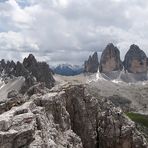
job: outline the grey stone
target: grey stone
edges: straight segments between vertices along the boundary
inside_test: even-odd
[[[85,60],[84,67],[84,72],[93,73],[97,72],[98,70],[99,64],[97,52],[96,52],[91,56],[89,56],[89,58],[86,62]]]
[[[120,52],[117,47],[116,47],[111,43],[109,44],[108,44],[102,53],[100,61],[100,64],[99,69],[101,73],[108,73],[114,71],[118,71],[122,70],[123,66],[120,58]]]
[[[61,87],[60,91],[56,91],[56,89],[52,89],[52,92],[44,87],[44,86],[40,84],[33,86],[34,91],[30,91],[33,93],[26,94],[22,97],[25,102],[9,109],[8,111],[4,112],[0,115],[0,147],[5,148],[17,148],[21,147],[32,148],[75,148],[97,148],[95,147],[104,148],[147,148],[147,143],[145,139],[141,133],[136,130],[135,123],[125,116],[120,108],[116,108],[111,102],[106,99],[102,97],[95,97],[89,94],[87,89],[82,85],[72,85],[68,84]],[[14,100],[15,93],[10,91],[10,95]],[[26,95],[28,95],[27,99],[25,99]]]
[[[135,73],[133,74],[142,73],[146,73],[147,71],[148,64],[147,63],[147,57],[145,53],[136,45],[132,44],[134,45],[131,45],[129,50],[128,51],[125,56],[124,63],[125,70],[126,70],[130,73]]]

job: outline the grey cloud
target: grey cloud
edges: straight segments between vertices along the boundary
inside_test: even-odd
[[[95,51],[101,52],[109,42],[113,42],[120,50],[122,59],[129,48],[130,44],[138,44],[148,55],[148,45],[147,41],[148,37],[147,23],[148,15],[148,2],[144,0],[90,0],[41,0],[11,0],[0,2],[0,58],[1,58],[5,55],[7,59],[13,58],[14,59],[21,59],[28,54],[31,53],[35,54],[39,60],[44,60],[52,64],[65,63],[82,64],[87,57]],[[5,53],[9,52],[9,54]]]

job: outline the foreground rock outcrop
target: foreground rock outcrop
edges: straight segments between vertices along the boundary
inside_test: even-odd
[[[85,60],[84,67],[84,72],[94,73],[98,71],[99,63],[98,59],[98,55],[96,51],[92,56],[89,56],[89,58],[86,62]]]
[[[82,148],[82,143],[80,138],[71,130],[70,117],[66,110],[66,106],[65,101],[63,96],[63,92],[57,93],[59,92],[51,92],[47,89],[41,84],[40,84],[33,87],[26,92],[26,97],[22,98],[23,101],[26,100],[21,106],[17,106],[12,108],[6,112],[2,113],[0,116],[0,147],[3,148],[20,148],[18,147],[39,148],[66,148],[66,147],[73,148]],[[13,93],[10,93],[9,96],[14,96]]]
[[[147,143],[145,139],[142,134],[137,131],[134,123],[129,119],[125,116],[119,108],[115,108],[113,104],[108,101],[108,100],[98,96],[97,98],[91,95],[87,89],[82,85],[65,85],[61,87],[56,88],[56,87],[50,90],[45,88],[43,84],[37,84],[28,90],[25,95],[21,97],[23,101],[22,101],[20,105],[13,107],[4,112],[0,116],[0,148],[17,148],[21,147],[36,148],[91,148],[147,148]],[[8,101],[16,95],[20,99],[19,95],[14,91],[9,93],[9,97]]]
[[[116,47],[111,43],[109,44],[108,44],[106,48],[104,50],[101,56],[100,64],[99,68],[101,73],[108,73],[114,71],[118,71],[122,70],[123,66],[121,61],[120,58],[120,52],[117,47]]]
[[[147,57],[145,53],[136,45],[132,44],[134,45],[131,45],[129,50],[126,54],[125,56],[124,63],[125,70],[126,70],[130,73],[146,73],[147,71],[148,66],[147,61]]]

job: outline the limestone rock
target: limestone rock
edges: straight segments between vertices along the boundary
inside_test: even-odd
[[[15,69],[15,67],[16,65],[14,61],[9,62],[11,61],[4,62],[6,61],[4,60],[3,58],[0,62],[0,71],[2,74],[2,71],[8,76],[14,75]]]
[[[1,101],[0,102],[0,114],[1,114],[11,109],[12,107],[17,106],[22,104],[26,101],[24,97],[15,90],[13,90],[9,92],[6,99]]]
[[[125,70],[126,70],[130,73],[135,73],[133,74],[140,73],[146,73],[147,71],[148,64],[147,61],[147,57],[145,53],[136,45],[132,44],[134,45],[131,45],[129,50],[128,51],[125,56],[124,63]]]
[[[26,78],[30,75],[28,70],[25,68],[23,64],[18,61],[16,65],[16,66],[15,70],[16,68],[15,75],[16,77],[20,76],[24,76]]]
[[[46,90],[43,85],[40,84],[33,87],[30,93],[26,93],[22,98],[26,97],[24,104],[18,104],[18,106],[13,107],[8,110],[0,115],[0,148],[17,148],[21,147],[34,148],[38,147],[39,148],[91,148],[101,147],[102,148],[147,148],[147,143],[145,139],[142,134],[138,132],[136,128],[134,123],[128,118],[124,115],[120,108],[115,108],[113,104],[109,101],[101,97],[96,98],[90,94],[86,87],[82,85],[72,85],[68,84],[60,87],[62,88],[58,91],[55,89],[50,90],[48,89]],[[12,99],[16,98],[17,94],[14,90],[8,94]]]
[[[23,62],[24,67],[35,77],[38,82],[44,82],[46,86],[46,87],[50,88],[54,86],[54,79],[52,75],[52,71],[49,67],[49,65],[45,62],[37,62],[37,61],[33,55],[31,54],[27,57],[29,58],[25,58]]]
[[[137,148],[135,147],[142,148],[147,148],[147,143],[145,139],[142,134],[141,134],[137,131],[134,123],[124,115],[120,108],[115,108],[113,104],[106,99],[105,99],[101,97],[101,99],[91,96],[87,91],[82,85],[78,86],[73,86],[67,89],[66,92],[66,100],[67,111],[69,112],[71,120],[72,128],[77,135],[82,139],[82,141],[84,148],[88,148],[92,147],[93,148],[97,147],[106,148],[132,148]]]
[[[46,84],[44,85],[49,88],[53,87],[55,81],[52,75],[53,75],[53,73],[49,66],[46,62],[38,62],[32,54],[31,54],[28,56],[29,57],[24,59],[23,63],[22,63],[18,61],[15,65],[14,61],[9,61],[5,62],[5,60],[1,60],[0,63],[0,73],[3,80],[7,83],[7,79],[13,79],[15,77],[23,76],[25,78],[25,82],[20,91],[22,92],[20,93],[25,93],[30,87],[34,85],[38,82],[42,82]]]
[[[122,70],[122,63],[120,59],[120,52],[117,47],[116,47],[111,43],[107,45],[107,46],[102,53],[100,62],[100,66],[99,68],[101,73],[108,73],[114,71],[118,71]]]
[[[98,59],[98,55],[96,51],[92,56],[89,56],[89,58],[86,62],[85,60],[84,67],[84,72],[94,73],[98,71],[99,64]]]
[[[40,94],[35,94],[31,97],[29,102],[27,102],[22,105],[18,107],[14,107],[10,110],[0,115],[0,147],[3,148],[17,148],[21,147],[36,148],[36,147],[43,148],[51,148],[49,147],[56,148],[68,148],[66,147],[73,148],[83,148],[81,140],[71,129],[70,119],[69,114],[66,110],[65,100],[64,99],[62,91],[61,93],[47,93],[44,95]]]

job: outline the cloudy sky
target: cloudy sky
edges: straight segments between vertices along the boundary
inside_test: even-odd
[[[142,50],[144,50],[148,56],[148,0],[0,0],[0,58],[12,59],[17,60],[21,60],[30,53],[32,53],[40,60],[47,61],[49,64],[54,65],[60,63],[82,64],[84,60],[88,58],[89,54],[91,54],[95,51],[102,51],[108,43],[113,42],[120,50],[122,59],[132,43],[138,44]]]

